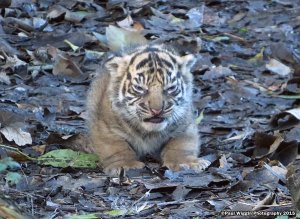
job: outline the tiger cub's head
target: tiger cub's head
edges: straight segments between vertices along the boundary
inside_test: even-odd
[[[138,129],[142,129],[147,132],[163,131],[168,125],[176,124],[180,120],[185,119],[185,115],[190,109],[192,102],[192,85],[193,77],[190,70],[195,62],[194,55],[179,56],[176,52],[161,45],[154,45],[152,46],[146,46],[138,47],[134,50],[128,53],[113,57],[105,64],[110,73],[112,82],[111,87],[111,100],[114,107],[130,125]]]

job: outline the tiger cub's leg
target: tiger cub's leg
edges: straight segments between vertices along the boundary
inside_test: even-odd
[[[92,152],[96,153],[99,157],[105,173],[111,176],[118,176],[122,168],[125,170],[139,168],[143,168],[145,164],[137,160],[136,154],[131,148],[127,142],[118,136],[114,135],[103,127],[100,129],[95,127],[91,129],[90,137],[91,135],[91,146]]]
[[[162,152],[162,157],[163,165],[171,169],[172,170],[177,171],[181,169],[192,169],[196,171],[196,172],[200,172],[210,165],[210,162],[202,158],[198,158],[199,146],[199,142],[198,137],[197,128],[192,125],[185,130],[185,132],[180,135],[176,137],[171,139],[165,146]]]

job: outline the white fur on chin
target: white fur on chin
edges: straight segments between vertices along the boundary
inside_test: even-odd
[[[146,130],[150,132],[153,131],[160,131],[164,130],[167,126],[167,122],[165,121],[164,121],[160,123],[143,122],[142,123],[142,127]]]

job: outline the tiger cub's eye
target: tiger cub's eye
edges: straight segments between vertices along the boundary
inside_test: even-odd
[[[177,89],[177,85],[173,85],[169,87],[165,90],[168,94],[170,94],[174,93]]]
[[[147,93],[147,90],[141,86],[139,85],[133,85],[132,87],[134,91],[138,94],[141,94],[142,95]]]

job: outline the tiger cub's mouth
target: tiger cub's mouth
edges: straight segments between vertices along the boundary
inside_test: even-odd
[[[154,117],[144,119],[144,122],[157,123],[162,123],[165,119],[161,117],[154,116]]]

